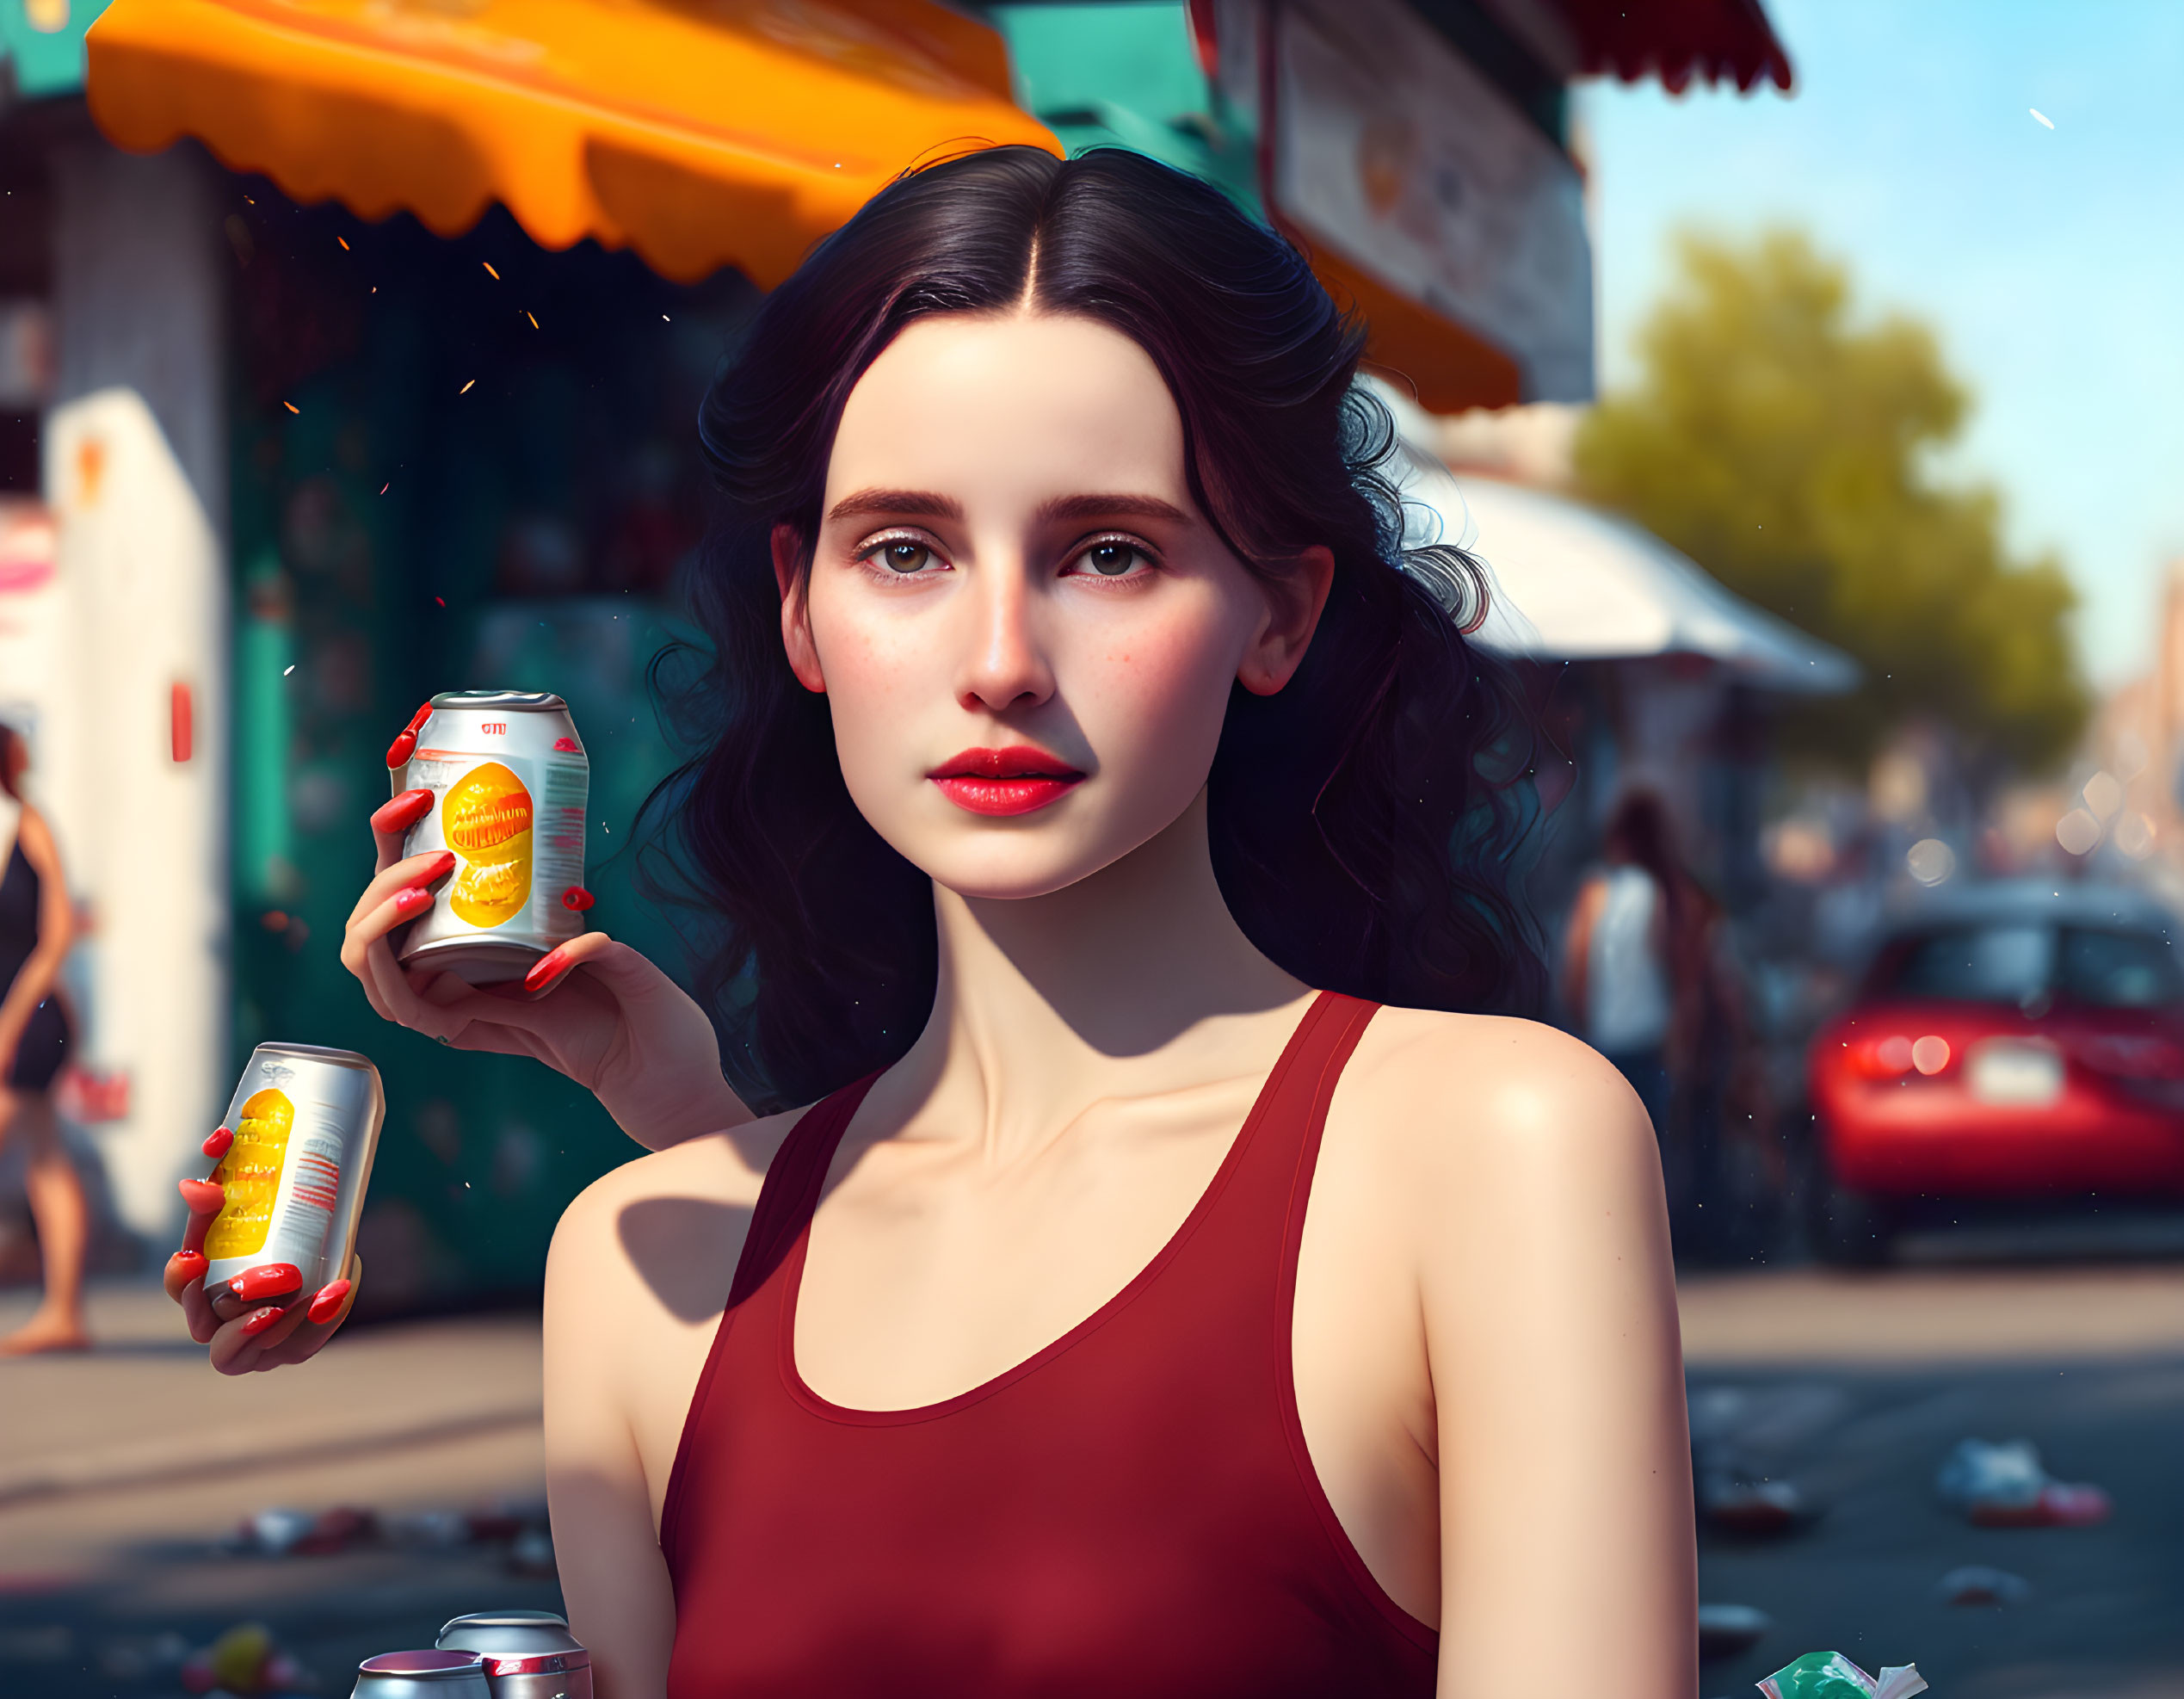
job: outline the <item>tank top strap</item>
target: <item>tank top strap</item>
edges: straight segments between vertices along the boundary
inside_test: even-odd
[[[1327,990],[1319,993],[1292,1041],[1271,1083],[1268,1109],[1271,1118],[1295,1126],[1309,1151],[1315,1152],[1336,1087],[1353,1051],[1380,1004]]]
[[[1321,991],[1301,1020],[1266,1082],[1227,1165],[1231,1171],[1217,1183],[1220,1208],[1200,1252],[1256,1269],[1262,1253],[1271,1252],[1284,1263],[1293,1263],[1295,1246],[1309,1194],[1328,1110],[1344,1067],[1379,1005],[1332,991]],[[1274,1282],[1247,1283],[1254,1301],[1286,1307],[1288,1300]]]
[[[879,1076],[879,1070],[822,1098],[799,1118],[768,1165],[737,1261],[726,1302],[695,1387],[670,1470],[659,1529],[660,1546],[672,1559],[678,1551],[685,1482],[697,1436],[742,1306],[766,1283],[794,1247],[816,1210],[832,1158],[857,1109]]]
[[[768,1167],[731,1287],[726,1306],[731,1312],[760,1288],[786,1257],[815,1214],[832,1158],[858,1107],[880,1074],[879,1070],[822,1098],[800,1117]]]

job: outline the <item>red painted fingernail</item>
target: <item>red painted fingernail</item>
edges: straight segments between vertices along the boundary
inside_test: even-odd
[[[337,1314],[350,1289],[351,1282],[342,1278],[323,1288],[312,1302],[307,1313],[310,1322],[323,1325]]]
[[[268,1328],[284,1313],[280,1307],[275,1307],[259,1310],[243,1323],[243,1331],[246,1335],[256,1336]]]
[[[434,711],[431,701],[428,701],[422,705],[404,728],[406,732],[414,734],[421,730]]]
[[[207,1257],[199,1251],[178,1251],[170,1259],[170,1267],[183,1274],[185,1284],[203,1277],[209,1266]]]
[[[204,1155],[216,1160],[225,1155],[234,1141],[234,1133],[224,1126],[215,1129],[203,1142],[201,1149]]]
[[[550,984],[571,966],[565,945],[553,949],[540,959],[526,974],[524,984],[527,990],[537,991]]]
[[[235,1296],[246,1305],[299,1290],[302,1282],[300,1269],[293,1264],[270,1263],[247,1270],[233,1276],[227,1284]]]
[[[423,889],[413,887],[401,891],[393,900],[397,917],[406,919],[429,907],[433,900],[432,893]]]
[[[429,789],[412,789],[400,793],[373,813],[370,823],[376,831],[388,833],[406,829],[429,811],[433,794]]]
[[[386,757],[386,765],[391,769],[399,767],[408,761],[416,746],[416,738],[413,732],[406,731],[398,735],[390,745]]]
[[[573,886],[565,890],[561,897],[562,905],[570,911],[581,912],[590,909],[594,905],[595,899],[592,893],[580,886]]]
[[[215,1213],[225,1204],[225,1189],[213,1182],[186,1178],[179,1182],[179,1189],[184,1201],[193,1214],[204,1214]]]

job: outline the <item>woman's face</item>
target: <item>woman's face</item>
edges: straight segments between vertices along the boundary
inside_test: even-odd
[[[1271,585],[1247,572],[1195,507],[1186,480],[1181,417],[1158,370],[1136,343],[1080,317],[1012,313],[925,318],[912,324],[867,370],[848,399],[829,464],[821,527],[804,594],[784,594],[784,640],[800,682],[827,693],[842,775],[860,811],[894,848],[945,886],[970,897],[1028,898],[1061,888],[1125,856],[1176,820],[1206,782],[1232,683],[1264,693],[1282,688],[1301,658],[1332,572],[1326,550],[1312,550]],[[785,527],[774,534],[776,571],[793,590],[795,536]]]

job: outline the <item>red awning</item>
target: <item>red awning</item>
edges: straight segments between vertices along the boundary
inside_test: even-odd
[[[1655,75],[1671,92],[1680,92],[1696,77],[1711,83],[1733,80],[1740,90],[1749,90],[1764,77],[1786,91],[1792,83],[1789,59],[1757,0],[1554,0],[1576,37],[1581,70],[1588,75],[1613,75],[1628,83]]]

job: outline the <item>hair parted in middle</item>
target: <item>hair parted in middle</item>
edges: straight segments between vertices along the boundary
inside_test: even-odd
[[[726,1072],[747,1101],[768,1109],[806,1102],[900,1057],[930,1014],[938,955],[929,882],[859,815],[839,773],[827,702],[795,683],[781,644],[771,533],[790,527],[809,571],[835,430],[856,380],[907,324],[928,315],[1033,312],[1083,316],[1127,336],[1151,356],[1176,402],[1192,497],[1247,571],[1278,578],[1314,546],[1332,551],[1334,584],[1306,656],[1287,688],[1264,698],[1233,688],[1209,785],[1211,853],[1230,911],[1258,948],[1305,984],[1411,1007],[1531,1012],[1545,985],[1533,923],[1514,893],[1516,851],[1533,819],[1533,726],[1511,676],[1465,639],[1484,611],[1484,575],[1453,547],[1404,550],[1403,502],[1390,476],[1399,442],[1386,408],[1354,382],[1363,340],[1292,244],[1201,181],[1120,148],[1068,158],[1014,145],[968,154],[916,171],[882,191],[768,297],[701,407],[700,437],[722,497],[722,516],[686,581],[700,642],[664,650],[652,671],[674,730],[695,753],[648,799],[640,831],[648,891],[685,909],[694,992],[720,1027]]]

